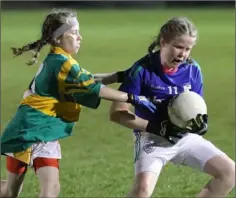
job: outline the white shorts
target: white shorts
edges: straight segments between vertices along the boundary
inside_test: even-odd
[[[143,172],[152,172],[159,175],[163,167],[167,162],[171,161],[172,163],[187,166],[202,171],[205,164],[208,160],[215,156],[224,154],[226,154],[214,146],[211,142],[205,139],[201,136],[194,134],[188,134],[177,142],[175,145],[170,144],[167,140],[158,136],[144,132],[142,132],[135,135],[135,144],[134,148],[135,156],[135,174]]]
[[[26,150],[22,152],[16,153],[6,153],[5,155],[13,157],[31,166],[33,165],[33,160],[37,158],[38,157],[48,158],[57,159],[61,159],[61,149],[60,145],[58,141],[54,141],[50,142],[44,143],[41,142],[33,144],[31,147]]]

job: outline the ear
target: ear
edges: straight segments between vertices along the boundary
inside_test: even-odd
[[[160,47],[164,47],[166,43],[166,41],[162,38],[160,38]]]
[[[60,39],[58,38],[54,38],[53,41],[55,44],[60,44]]]

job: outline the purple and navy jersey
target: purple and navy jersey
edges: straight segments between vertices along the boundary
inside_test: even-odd
[[[124,81],[121,85],[119,89],[120,90],[128,93],[132,93],[136,95],[140,95],[145,96],[152,101],[168,101],[171,97],[180,93],[186,90],[190,90],[195,92],[202,96],[203,96],[203,81],[200,67],[194,60],[191,64],[186,62],[181,64],[176,72],[169,74],[165,73],[161,64],[160,59],[159,51],[152,55],[152,58],[148,55],[135,62],[129,71]],[[144,119],[149,120],[154,119],[154,114],[150,112],[143,109],[135,108],[135,114],[140,117]],[[161,110],[160,114],[164,115],[163,114],[163,109]],[[159,109],[157,109],[157,114],[159,113]],[[167,110],[165,113],[167,117]]]

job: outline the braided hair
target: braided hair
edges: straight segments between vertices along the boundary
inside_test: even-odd
[[[176,17],[169,20],[162,26],[158,35],[148,48],[148,52],[151,56],[153,52],[156,47],[160,47],[160,41],[162,37],[166,42],[169,42],[177,36],[182,36],[180,35],[186,34],[190,35],[192,37],[197,37],[198,32],[197,31],[196,27],[194,25],[191,21],[184,17]],[[188,63],[192,63],[192,60],[189,56],[187,60]]]
[[[68,22],[68,18],[69,19],[73,17],[76,17],[76,13],[72,11],[65,9],[54,9],[52,12],[47,15],[43,23],[41,33],[41,38],[38,40],[34,42],[25,45],[19,48],[11,47],[13,55],[18,56],[22,54],[27,51],[32,51],[33,53],[33,58],[29,61],[27,63],[28,65],[32,65],[36,63],[37,63],[37,58],[39,57],[40,51],[46,44],[55,45],[56,45],[56,38],[52,38],[52,36],[53,32],[59,28],[63,24]]]

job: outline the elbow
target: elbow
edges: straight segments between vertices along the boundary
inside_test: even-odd
[[[124,108],[123,108],[118,105],[116,105],[116,102],[113,102],[110,109],[109,118],[111,122],[120,123],[121,118],[124,110]]]
[[[111,122],[115,122],[116,123],[121,124],[125,121],[123,120],[132,119],[133,119],[133,114],[130,114],[129,109],[130,107],[131,106],[126,103],[114,102],[113,102],[110,108],[109,117]]]
[[[118,123],[120,119],[119,110],[111,110],[109,116],[110,121],[113,122]]]

